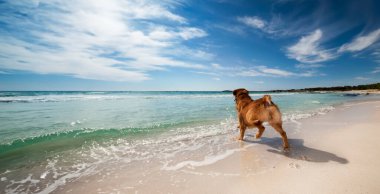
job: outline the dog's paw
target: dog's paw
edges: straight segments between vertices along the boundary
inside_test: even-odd
[[[243,137],[242,139],[239,135],[238,137],[234,138],[238,141],[243,141]]]

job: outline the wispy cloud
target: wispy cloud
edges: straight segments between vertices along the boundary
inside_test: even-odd
[[[262,74],[270,76],[274,76],[287,77],[292,75],[296,75],[294,73],[287,71],[279,69],[273,68],[269,68],[265,66],[259,66],[258,68]]]
[[[264,29],[265,25],[266,27],[266,22],[260,18],[256,16],[250,17],[251,16],[247,16],[243,17],[238,17],[237,20],[242,23],[248,26],[253,28]]]
[[[239,66],[233,67],[226,67],[219,64],[211,64],[211,68],[208,69],[208,71],[195,71],[194,73],[211,76],[216,77],[221,77],[225,76],[232,77],[292,77],[290,76],[297,77],[306,77],[317,76],[319,72],[309,70],[305,71],[295,72],[284,70],[282,69],[269,67],[261,65],[257,66],[243,67]]]
[[[211,64],[211,67],[216,70],[229,70],[232,68],[228,67],[225,67],[219,64],[215,63]]]
[[[208,35],[204,30],[190,25],[187,19],[172,12],[180,4],[175,1],[152,1],[144,0],[140,1],[130,0],[125,1],[113,0],[88,0],[69,1],[56,1],[38,2],[28,1],[20,2],[10,1],[1,5],[0,20],[4,23],[5,29],[0,29],[0,68],[4,69],[28,71],[43,74],[62,74],[80,78],[113,81],[138,81],[150,79],[149,71],[162,70],[172,67],[177,67],[195,69],[202,69],[206,67],[200,62],[209,60],[212,55],[200,49],[187,48],[183,43],[198,38],[204,37]],[[183,52],[192,53],[191,58]]]
[[[299,69],[313,69],[323,67],[325,66],[321,64],[296,64],[295,67]]]
[[[301,77],[309,77],[320,76],[324,76],[327,74],[317,72],[316,70],[309,70],[307,71],[298,73],[296,76]]]
[[[215,72],[211,72],[199,71],[194,71],[194,73],[205,75],[214,76],[220,76],[220,74]]]
[[[364,77],[359,76],[354,78],[357,80],[368,80],[370,78]]]
[[[243,17],[237,17],[237,21],[244,25],[245,26],[250,28],[260,30],[258,31],[264,32],[264,34],[271,38],[275,38],[289,36],[287,35],[291,34],[285,27],[284,29],[283,23],[276,17],[272,18],[269,22],[257,16],[245,16]],[[225,28],[225,30],[239,34],[244,34],[244,30],[241,27],[237,26],[233,26],[232,28],[230,27]]]
[[[202,37],[207,36],[207,33],[201,29],[192,27],[193,28],[182,28],[179,34],[184,40],[190,40],[188,39],[198,38]]]
[[[380,66],[379,66],[375,67],[375,68],[371,73],[375,74],[376,73],[380,73]]]
[[[245,29],[241,26],[240,25],[228,24],[214,24],[214,27],[231,33],[240,35],[242,36],[246,34],[246,33]]]
[[[243,17],[237,17],[237,21],[245,26],[250,28],[260,30],[258,31],[264,32],[264,34],[271,38],[287,37],[291,35],[296,35],[301,34],[304,32],[299,30],[302,28],[294,28],[294,22],[284,22],[281,18],[277,17],[273,17],[269,20],[266,20],[257,16],[245,16]],[[232,26],[234,27],[230,27],[222,28],[228,31],[242,35],[244,34],[244,30],[241,27],[237,26]],[[293,24],[292,27],[288,25]],[[293,29],[288,29],[291,28]]]
[[[351,52],[360,51],[372,45],[377,41],[380,39],[380,29],[377,29],[366,35],[360,36],[355,38],[352,42],[344,44],[339,48],[338,52],[344,52],[346,51]]]
[[[259,70],[251,69],[245,69],[243,70],[239,70],[235,72],[229,73],[230,76],[235,76],[252,77],[264,76],[267,75],[263,73],[258,71]]]
[[[303,63],[316,63],[325,61],[330,60],[336,57],[336,56],[332,50],[328,50],[323,48],[320,46],[323,33],[319,28],[312,33],[306,36],[304,36],[295,44],[288,47],[287,48],[287,56],[290,58],[294,59]]]

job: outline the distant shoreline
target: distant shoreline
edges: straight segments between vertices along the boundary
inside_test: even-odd
[[[324,87],[319,87],[309,88],[297,89],[277,90],[257,91],[249,91],[252,92],[269,92],[273,93],[288,92],[298,92],[313,93],[334,92],[342,92],[346,93],[365,94],[376,94],[380,93],[380,83],[376,83],[372,84],[363,85],[351,86],[344,86]],[[232,92],[232,90],[224,90],[221,92]]]
[[[380,83],[375,83],[373,84],[362,85],[352,86],[345,86],[325,87],[321,87],[307,88],[299,89],[279,90],[271,90],[265,92],[318,92],[316,93],[325,92],[348,92],[353,93],[351,92],[358,93],[380,93]]]
[[[380,90],[376,89],[360,90],[317,90],[311,91],[313,90],[305,90],[301,89],[303,90],[293,90],[269,91],[265,91],[263,92],[278,93],[294,92],[301,93],[336,93],[353,94],[363,95],[374,94],[380,94]]]

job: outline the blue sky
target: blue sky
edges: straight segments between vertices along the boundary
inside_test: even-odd
[[[90,0],[40,1],[36,0],[4,1],[0,0],[0,90],[220,90],[244,87],[253,90],[287,89],[322,86],[353,85],[380,82],[380,13],[376,8],[380,7],[380,1],[338,1],[252,0],[248,1],[232,0],[197,1],[173,0],[154,1],[144,0]]]

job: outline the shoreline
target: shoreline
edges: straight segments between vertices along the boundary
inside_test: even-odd
[[[295,129],[285,128],[288,134],[291,147],[290,152],[283,152],[281,148],[281,139],[269,126],[260,141],[253,138],[255,131],[250,129],[243,142],[235,142],[231,153],[208,163],[184,163],[172,169],[166,169],[153,164],[161,161],[153,161],[149,164],[136,164],[136,169],[119,169],[116,173],[109,175],[110,179],[100,179],[101,175],[86,177],[81,177],[77,180],[57,189],[53,193],[109,192],[129,192],[150,193],[164,192],[183,193],[291,193],[376,193],[380,192],[380,187],[377,183],[380,177],[377,168],[380,164],[380,157],[378,149],[380,144],[377,140],[380,133],[376,126],[380,125],[380,100],[364,100],[360,101],[353,101],[334,106],[335,110],[315,117],[298,120],[300,130],[294,133]],[[194,158],[188,160],[199,162],[199,158]],[[145,176],[147,169],[150,173]]]

